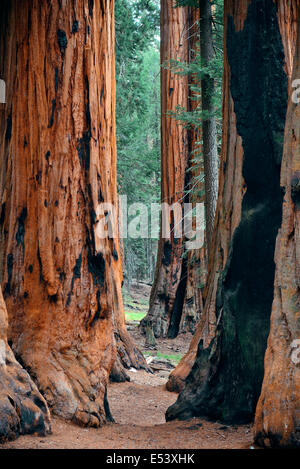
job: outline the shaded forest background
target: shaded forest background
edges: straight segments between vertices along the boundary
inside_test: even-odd
[[[161,199],[161,135],[160,110],[161,106],[160,87],[160,0],[119,0],[115,5],[116,39],[116,78],[117,84],[116,109],[118,163],[118,194],[127,196],[128,204],[141,202],[150,208],[151,203],[159,203]],[[190,60],[186,62],[175,60],[168,61],[162,64],[162,68],[170,68],[172,75],[188,76],[190,94],[188,107],[177,106],[175,110],[168,110],[169,118],[183,124],[188,129],[194,128],[197,138],[189,157],[192,166],[187,171],[187,180],[184,192],[185,196],[199,201],[204,200],[204,175],[201,131],[203,118],[208,117],[212,114],[203,112],[201,106],[201,79],[205,73],[213,78],[215,86],[213,95],[214,107],[213,114],[216,118],[218,151],[220,152],[222,128],[222,86],[223,64],[223,2],[219,0],[212,1],[213,23],[214,56],[207,67],[202,64],[199,41],[199,19],[182,26],[182,43],[193,41],[193,48],[190,52]],[[159,230],[157,230],[157,237],[153,239],[124,239],[124,275],[128,291],[133,280],[153,283],[157,252]],[[178,6],[199,6],[198,2],[193,0],[182,0],[177,2]]]

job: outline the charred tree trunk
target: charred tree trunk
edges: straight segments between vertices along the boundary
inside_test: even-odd
[[[6,307],[3,298],[1,288],[0,289],[0,443],[13,439],[23,434],[37,434],[43,436],[51,432],[50,419],[50,415],[46,403],[28,374],[20,365],[16,360],[8,344],[7,339],[8,320]]]
[[[290,97],[286,124],[284,149],[281,176],[281,185],[285,194],[284,198],[282,223],[277,240],[275,255],[276,269],[274,299],[271,317],[271,327],[265,359],[265,372],[262,390],[256,411],[255,428],[255,437],[258,444],[268,447],[300,447],[300,329],[299,316],[300,294],[300,146],[300,103],[293,102],[292,94],[295,90],[290,85]],[[291,11],[287,11],[294,19],[293,27],[298,22],[298,37],[294,63],[293,81],[300,78],[300,27],[299,2],[293,1],[291,7]]]
[[[171,206],[177,202],[181,208],[184,200],[185,177],[188,159],[188,140],[187,129],[167,113],[171,111],[175,112],[178,105],[187,109],[188,97],[188,77],[175,74],[166,64],[173,60],[186,62],[188,58],[188,8],[174,8],[173,0],[161,0],[161,63],[166,65],[161,70],[161,194],[162,202]],[[150,298],[149,312],[141,323],[142,330],[151,327],[156,337],[175,337],[178,333],[183,305],[186,282],[186,261],[183,261],[182,255],[184,251],[184,237],[176,237],[177,224],[181,225],[182,211],[177,219],[172,211],[170,218],[170,235],[169,239],[164,238],[162,232],[159,243],[155,276]]]
[[[274,259],[275,242],[282,216],[282,192],[280,186],[280,172],[287,101],[288,80],[284,68],[284,48],[279,26],[282,9],[277,7],[273,0],[226,0],[225,5],[225,49],[223,123],[223,141],[218,206],[210,260],[206,302],[203,316],[190,351],[194,352],[199,342],[196,361],[186,381],[186,385],[175,404],[167,410],[167,420],[178,418],[183,419],[198,415],[231,423],[248,422],[252,420],[260,393],[264,371],[264,358],[270,326],[275,268]]]
[[[120,252],[117,240],[99,238],[96,234],[98,220],[97,207],[102,201],[117,205],[116,180],[115,95],[114,56],[114,29],[113,2],[109,0],[89,2],[82,0],[66,2],[40,2],[36,0],[10,0],[3,11],[0,47],[1,51],[1,74],[7,83],[7,103],[0,122],[1,135],[5,136],[0,147],[1,171],[1,258],[3,266],[1,277],[9,315],[9,335],[15,353],[33,377],[54,413],[83,425],[98,426],[111,419],[106,398],[106,390],[109,374],[116,357],[114,325],[122,342],[126,333],[122,308]],[[135,349],[131,343],[130,356],[135,359]]]

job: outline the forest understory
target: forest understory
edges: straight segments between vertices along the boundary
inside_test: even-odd
[[[147,358],[152,357],[151,366],[153,374],[140,370],[127,370],[131,382],[119,383],[110,383],[108,387],[108,401],[115,423],[110,423],[99,429],[89,428],[82,428],[56,417],[52,417],[52,434],[47,437],[22,436],[16,440],[2,445],[1,449],[150,449],[243,449],[256,448],[253,442],[252,425],[230,426],[197,418],[193,418],[186,421],[165,422],[165,412],[176,400],[179,395],[166,391],[166,383],[170,372],[174,367],[179,357],[186,353],[192,334],[181,334],[175,339],[157,339],[157,344],[155,348],[145,347],[145,336],[140,333],[137,321],[127,320],[127,327],[134,341]],[[145,306],[145,301],[150,287],[144,284],[132,286],[131,297],[130,311],[128,315],[141,312]]]

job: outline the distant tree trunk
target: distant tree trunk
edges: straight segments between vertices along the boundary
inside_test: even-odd
[[[51,431],[49,410],[46,403],[28,374],[16,360],[8,344],[7,339],[8,320],[6,307],[3,298],[1,288],[0,289],[0,443],[13,439],[22,434],[37,434],[43,437]]]
[[[214,103],[214,99],[215,85],[214,78],[207,74],[201,78],[201,98],[203,118],[202,124],[203,144],[204,175],[205,181],[205,204],[206,234],[207,250],[209,254],[210,249],[214,224],[218,193],[218,162],[217,139],[216,123]],[[208,67],[214,56],[212,25],[212,6],[210,0],[199,0],[200,10],[200,30],[201,58],[203,67]]]
[[[1,51],[1,75],[6,80],[8,94],[5,112],[1,113],[0,131],[4,138],[0,145],[1,236],[2,282],[9,315],[9,335],[16,355],[30,372],[54,413],[83,425],[98,426],[111,419],[106,396],[106,389],[110,371],[116,358],[116,348],[126,350],[123,360],[131,359],[137,364],[136,351],[126,332],[121,293],[121,264],[118,240],[101,239],[96,235],[97,221],[97,205],[104,201],[117,205],[116,180],[115,94],[114,57],[114,4],[111,0],[88,2],[83,0],[64,2],[40,2],[36,0],[10,1],[3,12],[0,47]]]
[[[284,68],[284,51],[277,14],[281,20],[282,8],[278,10],[273,0],[225,0],[225,52],[223,111],[223,136],[219,195],[215,228],[212,241],[205,309],[190,350],[180,366],[183,372],[197,349],[196,360],[176,403],[167,410],[167,420],[178,418],[183,419],[195,416],[203,416],[229,423],[243,423],[252,421],[261,389],[264,371],[264,358],[270,326],[275,268],[274,259],[275,242],[282,216],[282,192],[280,186],[280,172],[287,101],[288,80]]]
[[[206,282],[206,274],[207,270],[206,261],[206,248],[204,245],[201,249],[191,250],[187,251],[187,279],[184,304],[180,324],[180,332],[190,332],[194,334],[201,314],[203,309],[203,287]],[[200,143],[202,135],[202,130],[200,126],[192,125],[189,129],[189,157],[187,177],[189,193],[188,201],[194,205],[204,201],[200,195],[204,188],[204,184],[200,181],[203,174],[203,170],[199,155],[203,149]],[[195,60],[196,55],[200,53],[200,30],[199,26],[200,14],[199,8],[189,8],[189,64]],[[200,87],[200,79],[197,72],[189,75],[189,98],[188,109],[191,113],[201,106],[201,101],[198,94],[193,90],[193,86]],[[195,219],[193,221],[193,231],[197,228]]]
[[[255,428],[255,436],[257,443],[269,447],[300,447],[300,333],[299,316],[300,294],[300,127],[300,105],[292,101],[292,94],[295,90],[290,86],[290,97],[286,124],[284,149],[281,176],[281,182],[285,195],[284,199],[282,223],[277,240],[275,255],[276,270],[274,299],[271,317],[271,328],[265,360],[265,372],[262,390],[256,411]],[[286,6],[287,15],[294,15],[295,25],[298,19],[298,37],[294,63],[293,81],[300,78],[300,29],[299,2],[293,1],[289,12]],[[289,38],[290,45],[295,42]]]
[[[145,331],[147,327],[152,327],[155,337],[175,337],[178,333],[182,310],[186,283],[186,261],[183,261],[182,255],[184,250],[184,239],[175,237],[178,220],[171,212],[170,223],[170,239],[166,239],[161,236],[159,243],[155,276],[150,298],[149,312],[141,323],[141,327]],[[188,99],[188,77],[177,75],[168,68],[163,67],[161,71],[161,200],[171,206],[177,202],[181,208],[184,201],[185,178],[188,159],[188,138],[187,131],[183,125],[167,114],[170,110],[175,112],[178,105],[187,109]],[[188,58],[188,7],[182,8],[174,8],[174,0],[161,0],[161,63],[165,64],[173,60],[186,62]]]

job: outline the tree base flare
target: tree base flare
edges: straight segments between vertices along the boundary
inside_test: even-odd
[[[14,439],[21,435],[28,434],[36,434],[40,436],[45,436],[51,433],[50,416],[46,403],[27,373],[18,363],[15,359],[12,352],[9,347],[5,345],[5,352],[6,356],[5,361],[0,367],[0,442]],[[4,345],[4,341],[1,341],[1,345]]]
[[[103,362],[93,363],[93,358],[98,358],[91,355],[90,351],[68,349],[63,351],[53,351],[46,356],[40,352],[31,354],[27,352],[22,358],[26,364],[39,389],[45,398],[52,413],[64,419],[71,421],[80,426],[97,428],[103,426],[107,421],[111,421],[109,408],[106,397],[106,392],[108,380],[108,375],[111,365]],[[112,357],[111,351],[107,350],[107,357]]]
[[[51,432],[50,414],[46,403],[28,374],[16,360],[7,342],[7,312],[0,288],[0,442],[14,439],[21,435],[28,434],[36,434],[40,436],[45,436]]]

